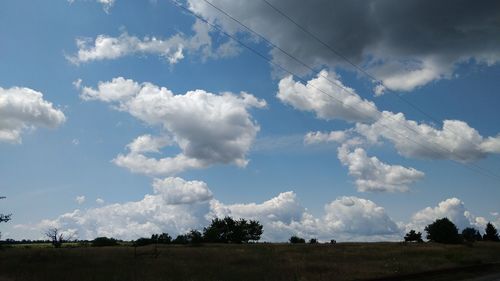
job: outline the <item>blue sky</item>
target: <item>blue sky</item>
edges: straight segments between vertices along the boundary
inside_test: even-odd
[[[0,203],[0,213],[13,213],[13,220],[0,228],[3,238],[39,238],[45,227],[56,226],[83,239],[106,236],[130,239],[166,230],[173,235],[204,226],[211,217],[229,215],[262,220],[266,240],[283,240],[293,234],[329,240],[395,240],[411,227],[421,230],[426,223],[447,215],[460,227],[472,226],[482,230],[488,220],[500,227],[500,173],[499,76],[500,46],[489,20],[498,20],[497,10],[468,3],[468,14],[439,7],[427,17],[438,19],[440,10],[449,21],[438,21],[430,28],[422,14],[430,9],[428,1],[414,2],[387,8],[383,1],[371,1],[378,9],[368,11],[364,4],[319,2],[302,8],[302,1],[274,1],[270,2],[379,80],[374,82],[285,19],[277,16],[266,2],[211,1],[315,70],[308,71],[201,0],[179,3],[269,58],[272,64],[167,1],[60,1],[5,1],[0,4],[0,118],[0,194],[8,197]],[[277,64],[301,76],[292,77],[276,68]],[[396,27],[408,25],[407,35]],[[395,97],[401,94],[413,107]],[[351,89],[342,91],[333,82]],[[409,13],[405,19],[392,16]],[[432,120],[414,107],[440,121]],[[150,94],[157,102],[146,101]]]

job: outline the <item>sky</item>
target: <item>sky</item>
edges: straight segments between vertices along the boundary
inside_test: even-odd
[[[103,236],[129,240],[164,232],[175,235],[206,226],[212,218],[226,216],[259,220],[264,226],[263,241],[286,241],[292,234],[327,241],[397,241],[411,228],[421,232],[428,223],[446,216],[460,228],[474,227],[482,231],[488,221],[500,228],[500,97],[497,90],[500,86],[500,8],[498,2],[412,0],[395,4],[391,1],[262,0],[254,1],[207,0],[163,1],[103,0],[41,1],[7,0],[0,3],[0,195],[8,197],[0,201],[0,214],[13,213],[11,222],[0,224],[2,239],[39,239],[47,228],[55,227],[82,240]]]

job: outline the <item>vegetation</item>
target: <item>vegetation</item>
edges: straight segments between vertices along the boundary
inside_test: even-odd
[[[292,247],[288,244],[255,243],[251,244],[204,244],[198,247],[166,244],[151,245],[137,248],[126,246],[102,247],[70,247],[68,242],[60,248],[32,246],[5,247],[0,253],[0,280],[35,281],[69,280],[76,281],[106,281],[113,280],[130,281],[134,280],[149,281],[163,280],[167,281],[266,280],[280,281],[297,280],[361,280],[371,278],[381,278],[429,271],[434,270],[467,266],[477,266],[500,261],[500,243],[488,242],[476,242],[473,246],[430,243],[372,243],[302,244]],[[436,280],[422,277],[414,280]],[[462,280],[453,278],[440,280]],[[462,278],[460,271],[457,275]]]
[[[422,243],[423,241],[422,237],[422,233],[420,232],[417,233],[415,230],[409,230],[411,231],[407,233],[404,238],[405,242],[415,242]]]
[[[291,238],[290,236],[289,242],[292,244],[301,244],[305,243],[305,239],[303,238],[301,238],[297,236],[292,236]]]
[[[424,228],[427,233],[427,239],[433,242],[448,244],[454,244],[461,243],[461,238],[458,232],[458,230],[454,223],[447,218],[441,218],[443,219],[438,219]]]
[[[110,246],[114,246],[118,245],[118,241],[117,240],[113,238],[103,237],[98,237],[91,241],[91,246],[96,247]]]
[[[481,241],[482,239],[481,235],[477,229],[470,227],[466,227],[468,228],[463,229],[462,234],[462,238],[465,240],[463,241],[470,242]]]
[[[483,236],[483,240],[488,241],[493,241],[497,242],[500,241],[497,229],[489,222],[488,223],[485,229],[485,233]]]
[[[66,235],[63,233],[57,228],[49,228],[44,234],[51,242],[54,247],[59,248],[65,242],[70,241],[73,237],[70,235]]]
[[[11,214],[6,215],[4,214],[0,214],[0,223],[3,222],[9,222],[7,221],[11,220]],[[0,195],[0,199],[4,199],[7,197],[1,196]],[[0,239],[1,237],[1,231],[0,233]]]
[[[263,226],[257,221],[252,220],[248,221],[244,219],[236,220],[230,217],[226,217],[222,219],[216,218],[212,220],[210,225],[203,230],[203,237],[205,242],[214,243],[247,243],[250,241],[259,241],[263,231]]]

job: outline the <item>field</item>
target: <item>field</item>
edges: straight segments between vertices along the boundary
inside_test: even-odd
[[[189,246],[169,245],[137,247],[123,246],[98,248],[90,247],[66,247],[57,249],[37,246],[25,246],[5,247],[0,249],[0,281],[15,280],[52,280],[92,280],[119,281],[134,280],[146,281],[155,280],[202,280],[206,281],[241,280],[367,280],[379,278],[383,280],[402,280],[461,280],[468,277],[500,271],[500,243],[479,242],[472,245],[410,244],[394,243],[339,243],[335,245],[323,244],[310,245],[306,244],[299,245],[283,244],[211,245]]]

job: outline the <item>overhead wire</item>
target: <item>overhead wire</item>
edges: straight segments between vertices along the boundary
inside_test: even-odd
[[[218,31],[222,34],[228,37],[268,62],[273,65],[295,77],[301,82],[308,85],[340,103],[345,107],[352,109],[362,114],[366,114],[366,112],[361,111],[319,88],[312,84],[308,84],[308,81],[303,78],[299,75],[275,62],[270,58],[264,55],[254,48],[245,43],[232,34],[230,34],[217,25],[210,22],[201,16],[192,11],[188,8],[174,0],[170,1],[175,5]],[[489,177],[495,178],[499,181],[500,176],[471,163],[467,163],[462,166],[471,169],[471,170]],[[400,133],[385,124],[379,124],[383,127],[395,133],[399,136],[403,137],[414,143],[423,147],[433,152],[437,152],[434,149],[416,141],[408,136]],[[332,84],[349,93],[348,89],[335,83]],[[274,45],[274,44],[257,33],[254,30],[253,33],[264,39],[268,42]],[[439,148],[446,152],[452,152],[441,147]],[[458,164],[462,164],[461,162],[455,161],[451,161]],[[234,17],[229,17],[238,22]],[[408,127],[410,130],[414,130],[412,128]],[[209,1],[205,0],[205,2],[210,3]],[[413,131],[418,134],[420,132]],[[475,170],[470,166],[474,166]],[[215,8],[213,4],[210,5]],[[250,28],[246,27],[247,29],[251,30]],[[352,93],[352,94],[356,95],[358,94]],[[242,26],[245,26],[241,23]],[[216,10],[220,10],[220,8]]]
[[[276,12],[285,18],[292,23],[298,28],[321,44],[334,54],[362,73],[373,81],[379,85],[383,86],[385,91],[393,93],[398,99],[402,101],[408,105],[416,111],[428,118],[437,124],[441,123],[442,121],[438,119],[418,106],[394,91],[390,87],[386,86],[384,82],[373,75],[367,71],[362,67],[353,61],[336,49],[303,26],[282,10],[277,7],[271,3],[267,0],[261,0],[265,3]],[[452,129],[449,129],[450,132],[458,137],[461,137],[459,133]],[[493,157],[500,159],[496,154],[492,154]],[[470,140],[469,143],[474,144]]]

